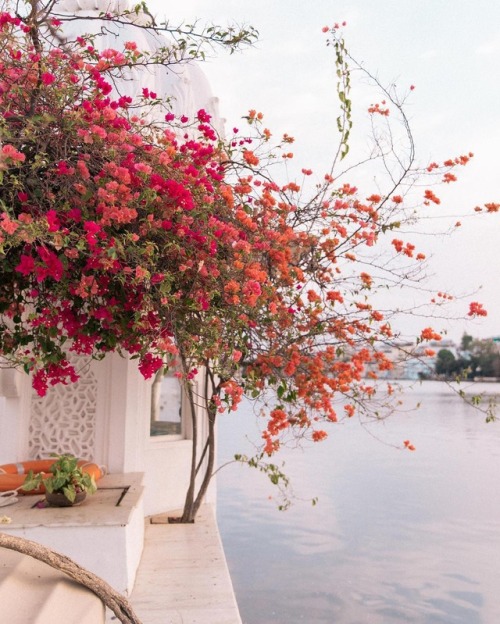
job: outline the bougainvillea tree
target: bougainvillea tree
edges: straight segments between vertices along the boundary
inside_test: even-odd
[[[377,309],[372,296],[382,284],[411,282],[425,256],[398,232],[416,213],[406,207],[406,182],[426,173],[451,182],[470,154],[417,169],[410,149],[384,191],[362,192],[335,174],[348,151],[351,120],[349,57],[337,28],[328,29],[339,79],[339,148],[332,170],[307,193],[296,181],[279,182],[272,174],[274,161],[292,158],[289,135],[274,143],[260,113],[249,111],[244,129],[224,140],[216,134],[207,111],[199,110],[194,120],[175,116],[164,102],[137,84],[137,99],[121,96],[113,89],[120,72],[145,62],[133,40],[120,49],[99,51],[86,37],[65,45],[56,34],[61,22],[47,7],[30,2],[24,15],[7,10],[0,14],[0,352],[7,365],[21,367],[32,376],[34,389],[43,396],[51,384],[76,382],[78,374],[68,359],[69,352],[100,358],[113,351],[136,358],[143,377],[150,378],[162,367],[176,367],[190,402],[194,428],[191,483],[182,520],[193,520],[214,470],[215,424],[218,413],[236,408],[242,396],[272,396],[265,418],[261,458],[275,453],[284,434],[318,441],[326,437],[325,424],[362,410],[376,390],[372,380],[392,366],[381,347],[394,339],[387,313]],[[385,101],[371,106],[368,114],[385,122],[392,107],[404,119],[401,102],[388,91]],[[210,422],[201,457],[197,456],[196,406],[201,400]],[[179,62],[179,47],[173,47],[154,63]],[[422,190],[421,203],[440,203],[431,186]],[[419,342],[441,338],[431,327],[423,327]],[[392,257],[376,253],[381,239],[389,240]],[[472,303],[470,315],[486,314],[479,303]],[[241,42],[231,30],[225,41],[232,46]],[[202,384],[191,383],[197,374],[205,377]],[[380,158],[388,158],[379,138]],[[312,172],[302,169],[302,178],[308,181]],[[484,210],[497,211],[498,204],[488,204]]]

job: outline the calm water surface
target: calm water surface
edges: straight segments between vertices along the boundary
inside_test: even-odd
[[[297,498],[320,497],[317,507],[299,499],[288,512],[277,512],[274,489],[261,474],[246,467],[230,466],[219,473],[219,525],[244,624],[290,624],[302,622],[325,624],[495,624],[500,622],[500,422],[486,425],[483,416],[467,406],[441,383],[427,382],[407,391],[405,405],[409,407],[421,402],[420,408],[362,428],[355,419],[332,428],[329,440],[304,451],[298,449],[285,453],[286,472],[292,479]],[[251,408],[246,404],[237,415],[224,416],[220,425],[219,453],[221,461],[251,447],[244,434],[257,441],[259,432]],[[400,451],[393,447],[408,438],[417,446],[416,452]],[[484,385],[488,392],[500,394],[500,384]]]

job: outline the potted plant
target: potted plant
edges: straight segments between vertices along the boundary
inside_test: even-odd
[[[31,470],[28,474],[22,489],[26,491],[35,490],[43,487],[46,492],[46,499],[49,504],[55,506],[72,506],[80,503],[85,499],[87,494],[93,494],[97,489],[93,475],[87,473],[83,468],[78,465],[78,459],[70,454],[63,454],[61,455],[54,455],[55,459],[53,464],[50,468],[50,475],[48,476],[44,473],[35,473]]]

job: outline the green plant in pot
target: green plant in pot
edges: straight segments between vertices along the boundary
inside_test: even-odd
[[[52,455],[56,458],[50,469],[50,474],[29,472],[22,489],[26,491],[45,489],[47,502],[54,506],[72,506],[80,503],[85,499],[87,494],[93,494],[97,489],[94,477],[86,472],[79,464],[79,459],[70,454]]]

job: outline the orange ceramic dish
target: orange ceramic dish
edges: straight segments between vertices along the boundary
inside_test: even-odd
[[[54,459],[38,460],[0,465],[0,492],[4,492],[14,490],[18,490],[20,494],[39,494],[44,492],[43,486],[39,489],[26,492],[21,489],[26,479],[27,475],[31,470],[35,473],[40,473],[50,475],[50,468],[54,463]],[[77,465],[86,473],[94,477],[95,481],[99,479],[104,475],[101,469],[98,465],[83,460],[80,460]]]

